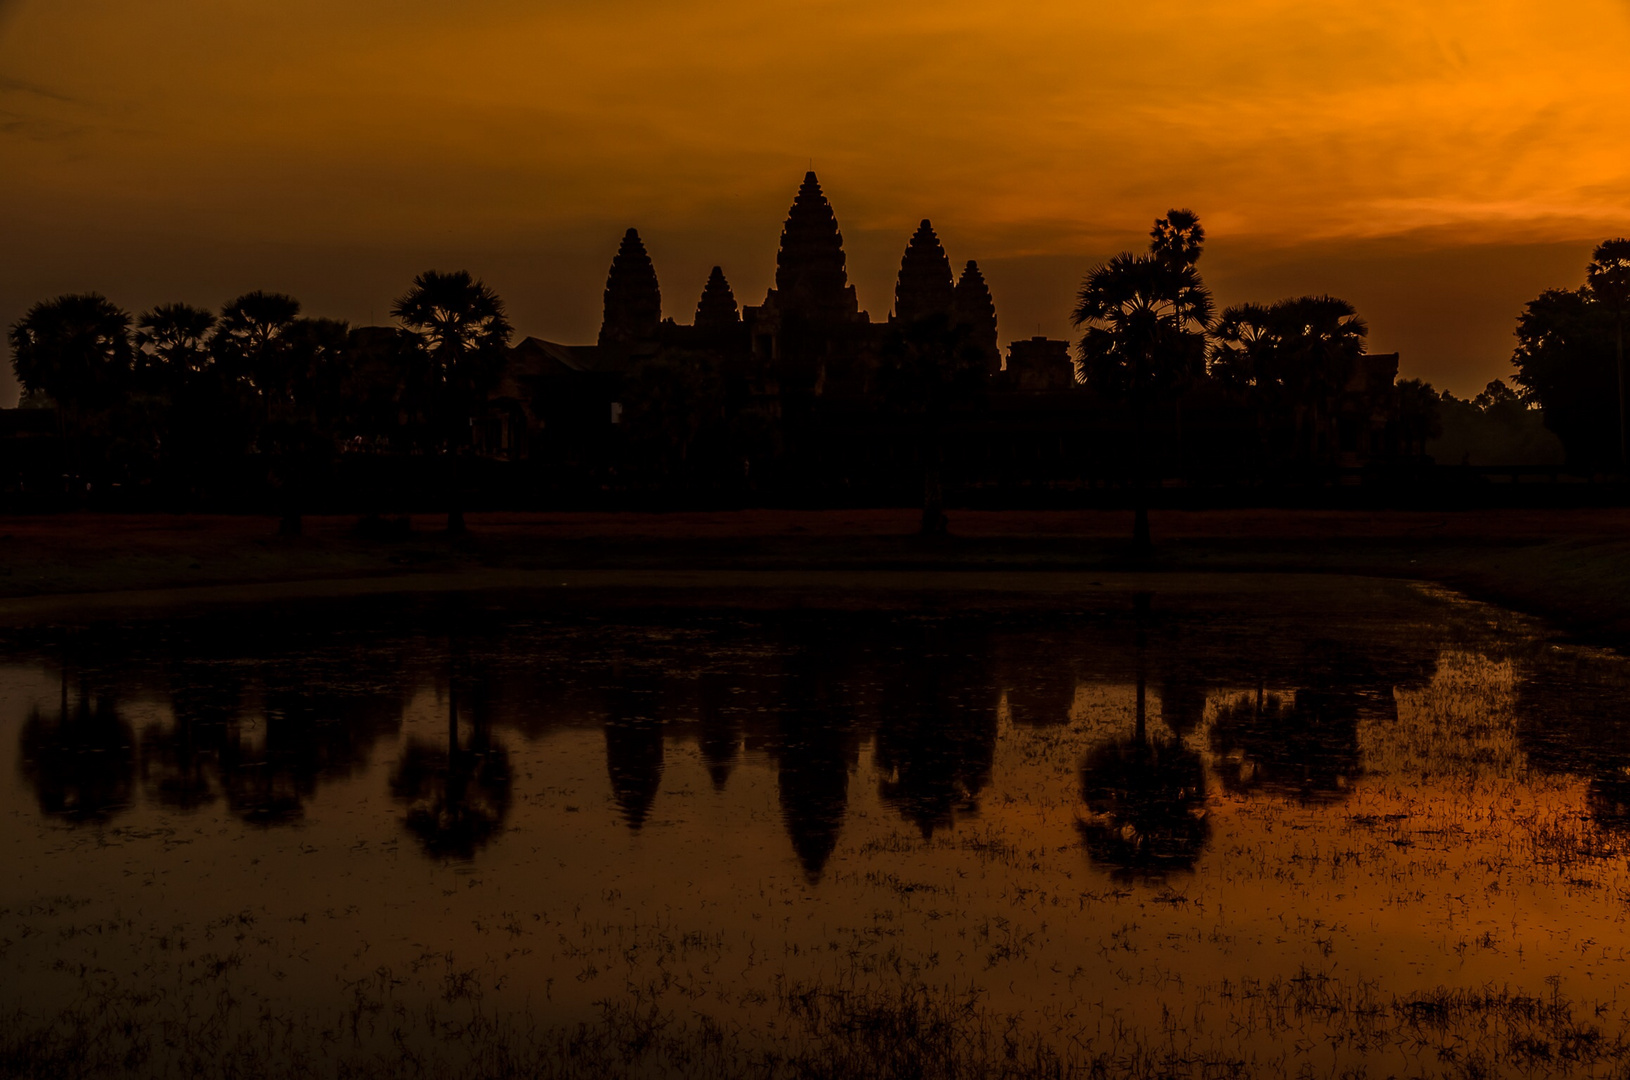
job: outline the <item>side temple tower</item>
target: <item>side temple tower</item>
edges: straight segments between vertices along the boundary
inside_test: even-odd
[[[608,353],[613,367],[621,366],[635,352],[654,343],[661,321],[661,295],[654,266],[636,229],[628,228],[610,268],[604,295],[604,313],[598,343],[603,353]]]
[[[895,320],[902,323],[911,323],[938,316],[950,317],[954,302],[954,289],[951,267],[946,254],[929,220],[924,219],[909,242],[902,259],[895,295]]]

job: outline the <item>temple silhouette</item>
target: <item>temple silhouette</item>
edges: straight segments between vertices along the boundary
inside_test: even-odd
[[[740,304],[721,266],[712,268],[688,325],[664,316],[658,273],[636,229],[625,232],[607,274],[601,327],[595,344],[578,346],[529,336],[512,347],[503,377],[478,428],[478,450],[489,457],[512,461],[550,461],[576,468],[640,471],[638,459],[677,453],[691,473],[738,474],[750,489],[794,487],[805,496],[885,499],[909,496],[925,450],[920,434],[902,414],[898,356],[903,342],[924,327],[940,327],[971,360],[978,377],[978,407],[952,408],[945,466],[960,485],[993,488],[1124,482],[1131,452],[1126,410],[1082,387],[1070,342],[1034,336],[999,345],[997,308],[977,261],[967,260],[958,274],[930,220],[923,220],[904,246],[890,313],[880,321],[862,308],[848,273],[838,217],[812,170],[803,179],[782,228],[773,284],[759,304]],[[1249,473],[1261,466],[1256,416],[1235,397],[1203,387],[1154,421],[1159,474],[1204,479]],[[1349,470],[1421,452],[1408,444],[1397,406],[1398,355],[1366,355],[1335,404],[1329,458]],[[686,413],[684,432],[659,430],[664,413]],[[643,437],[645,450],[629,454],[627,444]]]
[[[605,280],[601,326],[592,344],[512,337],[500,296],[465,271],[423,273],[392,311],[400,326],[357,326],[302,314],[296,298],[256,290],[211,311],[173,303],[133,317],[97,293],[44,300],[12,328],[13,366],[28,393],[18,409],[0,410],[0,492],[36,510],[78,506],[277,511],[284,533],[298,532],[301,514],[446,509],[457,532],[465,502],[473,510],[647,506],[921,506],[925,536],[946,531],[945,507],[1112,503],[1159,488],[1249,500],[1347,486],[1411,489],[1430,475],[1440,402],[1427,384],[1398,380],[1399,355],[1363,352],[1364,325],[1349,304],[1327,296],[1240,307],[1234,324],[1194,325],[1154,398],[1133,403],[1121,378],[1090,370],[1085,343],[1029,336],[1001,344],[999,312],[978,262],[953,258],[928,219],[904,237],[888,313],[874,318],[850,282],[840,221],[813,171],[805,174],[781,230],[772,283],[758,303],[738,294],[719,265],[668,316],[657,266],[635,228],[620,237]],[[423,314],[433,290],[451,290],[469,339],[451,350]],[[1500,383],[1504,396],[1446,409],[1473,435],[1517,396]],[[1336,332],[1307,321],[1335,311]]]

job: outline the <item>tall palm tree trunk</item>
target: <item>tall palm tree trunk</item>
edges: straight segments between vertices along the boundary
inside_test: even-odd
[[[282,537],[299,537],[303,531],[302,504],[302,485],[301,464],[291,459],[291,455],[284,454],[280,495],[281,509],[278,535]]]
[[[460,471],[460,456],[451,444],[447,452],[448,462],[447,487],[447,532],[451,535],[463,535],[466,531],[466,527],[463,509],[463,493]]]
[[[1626,385],[1626,374],[1624,348],[1624,317],[1621,311],[1615,319],[1616,333],[1616,353],[1618,377],[1618,388],[1620,429],[1621,471],[1630,473],[1630,429],[1627,424]]]
[[[1141,387],[1135,385],[1133,406],[1134,416],[1134,441],[1133,490],[1134,508],[1133,555],[1138,558],[1147,557],[1152,547],[1149,517],[1147,411]]]
[[[456,700],[456,692],[453,686],[450,674],[450,679],[448,691],[448,709],[449,761],[450,765],[456,759],[459,749],[457,709]]]

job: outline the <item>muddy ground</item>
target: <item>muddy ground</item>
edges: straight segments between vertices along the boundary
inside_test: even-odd
[[[274,519],[241,516],[73,514],[0,519],[0,617],[33,617],[60,609],[374,592],[574,585],[724,589],[759,588],[878,590],[913,588],[1039,591],[1090,586],[1108,575],[1158,588],[1162,577],[1215,573],[1364,575],[1432,580],[1486,600],[1542,616],[1580,639],[1621,649],[1630,647],[1630,509],[1453,512],[1232,510],[1154,512],[1154,557],[1134,562],[1128,550],[1130,515],[1123,511],[964,511],[952,513],[950,537],[928,541],[915,536],[915,510],[642,513],[474,514],[467,535],[451,539],[437,516],[415,517],[396,530],[360,532],[354,517],[307,517],[301,537],[279,537]]]

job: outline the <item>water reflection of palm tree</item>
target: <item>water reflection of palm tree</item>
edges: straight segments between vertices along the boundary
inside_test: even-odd
[[[1192,869],[1209,840],[1204,767],[1199,755],[1175,738],[1150,739],[1146,727],[1146,686],[1140,660],[1136,689],[1136,720],[1133,738],[1105,743],[1089,752],[1081,769],[1082,798],[1085,805],[1077,827],[1092,861],[1112,868],[1122,876],[1151,875]]]
[[[263,715],[259,723],[240,713],[224,731],[220,748],[220,764],[228,805],[237,816],[253,824],[272,826],[299,820],[321,781],[348,776],[365,766],[375,741],[400,729],[400,703],[394,696],[369,688],[353,690],[302,663],[264,667]]]
[[[159,804],[187,812],[213,802],[220,793],[221,746],[223,734],[230,730],[242,707],[243,688],[238,665],[204,663],[183,665],[169,692],[174,723],[168,728],[155,724],[144,729],[141,742],[141,775],[145,793]]]
[[[1358,743],[1359,696],[1354,692],[1326,688],[1304,687],[1290,700],[1259,688],[1254,694],[1242,694],[1219,706],[1209,737],[1223,787],[1238,794],[1260,791],[1297,799],[1304,803],[1329,803],[1346,799],[1363,766]]]
[[[83,685],[71,714],[68,699],[68,676],[65,669],[62,675],[60,701],[54,720],[35,707],[23,727],[20,739],[21,774],[33,787],[41,813],[77,824],[104,824],[130,805],[135,771],[134,735],[111,696],[89,693]]]
[[[422,740],[409,739],[390,781],[392,797],[408,806],[403,825],[419,840],[427,854],[436,858],[470,859],[500,832],[511,805],[511,771],[506,748],[493,741],[478,707],[467,745],[460,745],[457,693],[450,679],[448,690],[448,738],[444,748]]]

